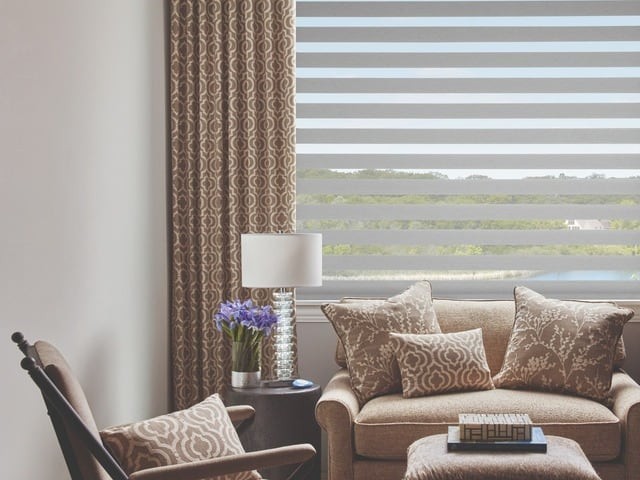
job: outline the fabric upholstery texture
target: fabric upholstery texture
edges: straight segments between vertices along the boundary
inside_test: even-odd
[[[183,409],[224,388],[229,382],[231,367],[230,345],[223,335],[217,333],[210,319],[214,310],[221,302],[250,295],[259,305],[270,301],[269,289],[242,289],[240,234],[295,231],[295,2],[278,0],[169,0],[168,5],[168,38],[170,183],[169,187],[171,316],[170,324],[173,409]],[[274,359],[273,336],[263,341],[262,378],[272,378]]]
[[[321,309],[334,328],[345,349],[351,384],[361,405],[373,397],[391,392],[401,391],[401,377],[389,336],[390,332],[405,333],[439,333],[440,329],[433,306],[431,296],[431,285],[427,282],[418,282],[404,292],[388,299],[374,302],[340,303],[324,304]]]
[[[52,345],[43,341],[37,341],[34,346],[37,353],[47,374],[63,395],[76,411],[87,427],[95,437],[100,438],[97,426],[85,395],[82,388],[62,354]],[[97,480],[111,480],[111,478],[99,463],[89,452],[80,436],[72,433],[74,429],[68,428],[71,446],[77,461],[77,465],[84,478],[89,478]]]
[[[515,312],[514,301],[490,300],[451,300],[434,298],[433,303],[439,325],[443,333],[447,333],[470,330],[476,328],[482,328],[486,357],[493,376],[501,369],[512,326]],[[335,359],[337,364],[343,368],[347,368],[345,352],[339,339],[336,348]],[[376,301],[362,298],[347,298],[343,300],[348,303]]]
[[[629,376],[620,372],[613,375],[611,391],[614,401],[612,411],[621,421],[621,428],[624,435],[624,453],[621,459],[624,461],[627,473],[627,479],[631,479],[635,480],[640,479],[640,389],[635,381]]]
[[[516,311],[514,325],[501,371],[494,378],[495,387],[508,388],[527,388],[581,395],[602,402],[608,401],[616,346],[625,324],[635,314],[632,310],[605,303],[590,303],[549,299],[525,287],[515,287],[514,292]]]
[[[486,358],[481,329],[477,329],[461,332],[420,335],[390,333],[391,341],[401,373],[403,398],[407,398],[458,391],[494,389],[493,382]]]
[[[420,439],[408,448],[408,462],[405,480],[509,480],[517,479],[528,480],[601,480],[576,442],[569,439],[547,435],[547,453],[502,452],[498,455],[488,455],[482,452],[447,452],[446,435],[442,434]]]
[[[515,313],[515,305],[514,301],[496,300],[455,300],[434,298],[433,302],[440,329],[445,333],[468,330],[479,327],[483,329],[483,338],[488,363],[493,376],[500,371],[511,332]],[[616,347],[616,354],[614,360],[614,368],[623,368],[626,355],[624,343],[622,337]],[[336,344],[335,359],[336,364],[342,368],[347,368],[345,352],[339,339]],[[375,301],[361,297],[347,297],[341,300],[347,303]]]
[[[218,394],[214,394],[203,401],[187,409],[127,425],[112,427],[99,432],[104,443],[118,460],[125,471],[129,473],[159,466],[184,464],[195,461],[245,453],[237,433]],[[255,471],[250,471],[214,477],[218,480],[254,480],[263,478]]]
[[[406,448],[414,441],[424,436],[445,433],[448,425],[458,424],[458,413],[527,413],[534,424],[541,426],[546,434],[568,437],[578,441],[589,458],[595,461],[609,461],[617,458],[621,450],[621,421],[613,412],[601,404],[582,397],[536,391],[496,389],[492,390],[453,393],[407,399],[398,394],[387,395],[373,399],[365,404],[355,418],[354,427],[355,452],[359,455],[370,458],[401,459],[406,457]]]
[[[359,404],[355,394],[351,387],[349,374],[346,369],[342,369],[333,376],[321,394],[324,401],[317,403],[315,413],[317,422],[324,430],[330,434],[334,441],[327,445],[328,449],[328,468],[332,473],[332,478],[343,479],[353,479],[353,467],[354,446],[352,426],[359,411]]]
[[[566,437],[577,441],[603,480],[640,480],[640,387],[627,373],[618,371],[613,373],[611,391],[613,402],[611,410],[599,402],[578,396],[541,391],[506,389],[453,393],[406,399],[396,393],[373,398],[361,407],[350,385],[348,371],[342,368],[333,376],[316,407],[316,417],[327,435],[328,467],[330,478],[345,480],[398,480],[406,470],[406,448],[414,441],[427,435],[445,433],[447,426],[457,424],[457,413],[464,411],[480,413],[514,411],[514,405],[523,413],[535,412],[534,420],[542,424],[545,434]],[[434,298],[433,303],[442,333],[482,328],[487,361],[494,375],[500,371],[515,318],[515,302],[511,300],[455,300]],[[381,300],[361,297],[344,301],[362,303]],[[344,351],[339,341],[336,356],[339,361]]]

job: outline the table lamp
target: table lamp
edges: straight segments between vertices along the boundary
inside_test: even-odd
[[[295,315],[293,291],[294,287],[310,287],[322,285],[322,235],[311,233],[265,233],[261,234],[241,234],[241,245],[242,286],[250,288],[267,288],[274,289],[274,310],[278,318],[275,331],[276,379],[284,384],[293,379],[294,363],[293,338]]]

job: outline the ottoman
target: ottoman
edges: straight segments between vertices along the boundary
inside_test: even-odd
[[[407,468],[404,480],[601,480],[578,444],[573,440],[556,436],[547,436],[547,453],[515,452],[458,451],[447,452],[447,434],[442,434],[425,437],[414,442],[408,449]]]

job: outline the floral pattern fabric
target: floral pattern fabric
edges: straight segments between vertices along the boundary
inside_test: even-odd
[[[616,345],[626,322],[632,318],[634,311],[607,303],[595,303],[549,299],[525,287],[516,287],[514,291],[516,306],[515,321],[501,370],[493,379],[497,388],[525,388],[574,394],[604,402],[608,402]]]
[[[328,304],[322,305],[322,311],[333,326],[345,349],[351,384],[361,406],[373,397],[392,392],[398,392],[402,389],[400,372],[390,339],[390,332],[413,333],[439,333],[440,329],[432,302],[431,287],[428,282],[419,282],[404,292],[387,300]]]

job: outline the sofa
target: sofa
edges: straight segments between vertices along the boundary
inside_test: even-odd
[[[389,393],[369,399],[363,404],[353,391],[342,345],[339,339],[335,357],[339,369],[328,383],[316,407],[316,419],[327,435],[329,480],[400,480],[405,472],[407,449],[412,442],[425,436],[446,433],[448,426],[457,424],[458,413],[527,413],[534,424],[541,426],[545,434],[567,437],[577,441],[603,480],[640,480],[640,386],[621,368],[614,369],[611,382],[611,401],[609,405],[580,396],[532,390],[500,388],[429,395],[412,398],[403,398],[402,392]],[[477,301],[434,299],[432,304],[442,333],[459,332],[480,328],[488,365],[493,376],[501,370],[514,322],[515,302],[510,300]],[[369,299],[356,299],[365,303]]]

